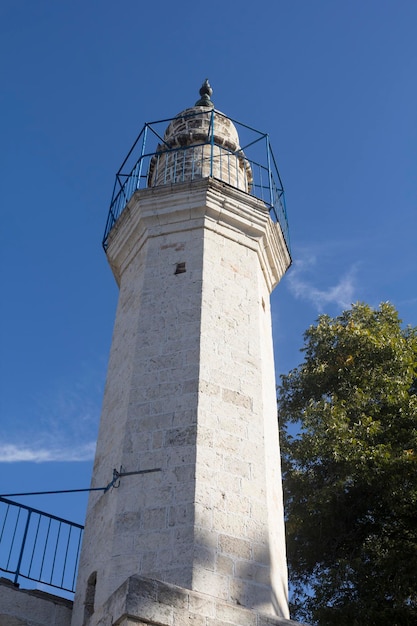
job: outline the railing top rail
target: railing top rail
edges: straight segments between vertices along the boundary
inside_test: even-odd
[[[271,213],[272,218],[279,223],[288,249],[289,245],[288,223],[284,198],[284,188],[270,142],[269,135],[229,117],[215,109],[199,109],[189,108],[175,116],[151,122],[146,122],[117,173],[103,239],[103,248],[107,249],[109,233],[136,190],[171,183],[183,182],[208,177],[217,178],[263,201]],[[202,115],[207,121],[190,129],[190,143],[184,140],[184,133],[189,132],[180,125],[179,137],[175,133],[179,130],[174,127],[171,141],[166,133],[168,123],[185,118],[197,118]],[[216,134],[216,117],[226,118],[236,129],[238,138],[236,146],[230,145]],[[234,158],[240,162],[222,161],[223,155],[228,159]],[[211,147],[205,153],[205,146]]]
[[[193,107],[182,112],[175,116],[145,123],[139,133],[122,164],[117,173],[119,173],[129,158],[144,132],[147,127],[164,143],[163,137],[159,135],[154,127],[172,122],[179,118],[188,118],[199,117],[210,113],[223,118],[227,119],[239,128],[245,129],[257,135],[257,139],[251,142],[251,144],[268,137],[268,133],[263,132],[258,130],[253,127],[228,116],[216,109],[194,111]],[[241,149],[246,149],[243,145]]]
[[[28,512],[35,513],[54,520],[60,522],[65,523],[78,528],[82,530],[84,526],[75,522],[68,520],[40,510],[8,499],[0,495],[0,502],[3,502],[9,505],[12,505],[28,511]]]

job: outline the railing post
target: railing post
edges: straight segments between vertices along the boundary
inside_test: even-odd
[[[270,136],[266,135],[267,158],[268,168],[269,191],[270,193],[270,207],[274,206],[273,196],[272,185],[272,174],[271,165],[270,152],[269,137]]]
[[[214,107],[211,112],[211,136],[210,141],[211,145],[210,154],[210,177],[213,177],[213,168],[214,148]]]
[[[136,185],[136,189],[140,189],[140,184],[142,168],[143,158],[145,150],[145,146],[147,137],[148,124],[145,124],[143,137],[142,139],[142,143],[140,156],[139,161],[139,168],[137,181]]]
[[[14,580],[14,585],[18,586],[18,579],[20,572],[20,568],[23,557],[29,526],[30,521],[32,512],[33,511],[29,510],[26,522],[21,548],[17,565]]]

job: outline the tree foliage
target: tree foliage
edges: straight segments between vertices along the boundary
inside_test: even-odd
[[[287,523],[288,561],[294,599],[292,608],[294,617],[322,626],[417,625],[417,328],[402,328],[396,309],[388,302],[375,309],[359,303],[335,318],[324,315],[305,332],[304,363],[282,378],[278,401],[282,435],[284,488]]]

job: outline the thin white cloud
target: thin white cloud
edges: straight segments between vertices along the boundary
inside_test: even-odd
[[[96,433],[99,419],[104,373],[95,367],[84,363],[72,378],[49,381],[49,385],[37,393],[30,408],[30,419],[20,411],[18,401],[14,409],[18,414],[13,413],[3,424],[0,433],[0,463],[32,462],[36,463],[55,462],[75,462],[88,461],[94,459]]]
[[[348,271],[340,278],[336,284],[325,289],[321,289],[317,287],[307,278],[311,271],[317,265],[317,257],[312,254],[295,262],[292,270],[288,276],[288,281],[289,289],[296,298],[308,301],[320,312],[328,305],[334,304],[341,308],[348,308],[354,300],[356,264],[350,267]]]
[[[48,447],[33,445],[0,444],[0,463],[31,462],[39,463],[48,462],[73,462],[88,461],[94,459],[95,446],[95,442],[90,442],[78,447],[69,446],[61,447],[57,446]]]

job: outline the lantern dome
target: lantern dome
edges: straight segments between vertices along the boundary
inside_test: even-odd
[[[250,165],[240,147],[238,133],[232,121],[220,111],[216,110],[210,98],[212,91],[207,79],[200,90],[200,98],[193,107],[184,110],[171,120],[151,162],[149,172],[148,185],[154,187],[163,184],[181,182],[197,178],[214,177],[246,192],[250,191],[252,180],[252,173]]]

